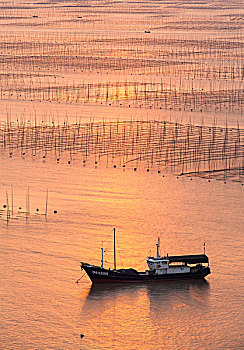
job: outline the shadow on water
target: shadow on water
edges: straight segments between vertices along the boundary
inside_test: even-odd
[[[162,283],[138,284],[117,285],[113,284],[96,284],[91,286],[81,311],[79,325],[84,335],[85,332],[87,341],[91,338],[94,342],[94,333],[99,340],[103,336],[108,348],[116,348],[116,342],[121,341],[125,344],[124,349],[136,349],[135,343],[141,343],[141,337],[145,338],[146,333],[145,348],[149,349],[156,348],[160,343],[160,349],[163,342],[171,340],[171,349],[176,348],[177,339],[182,336],[182,332],[186,334],[186,339],[190,341],[191,333],[195,338],[195,332],[201,332],[198,325],[204,323],[209,314],[209,294],[210,284],[205,280],[187,281],[166,281]],[[170,339],[166,337],[170,334]],[[119,331],[123,328],[123,332]]]
[[[114,294],[126,292],[130,291],[130,293],[136,292],[141,290],[145,290],[150,291],[157,293],[157,291],[163,292],[167,294],[168,292],[172,293],[172,290],[177,291],[187,291],[192,286],[199,288],[199,290],[204,290],[209,289],[209,282],[205,279],[197,279],[193,280],[183,280],[175,281],[171,280],[162,282],[146,283],[142,283],[138,284],[134,283],[129,284],[115,283],[100,283],[92,284],[89,291],[87,298],[91,298],[96,295],[103,296],[107,296],[107,294]]]
[[[120,285],[122,284],[93,284],[90,289],[82,309],[89,307],[92,302],[94,308],[96,304],[100,307],[102,301],[103,306],[112,302],[126,300],[135,301],[142,296],[149,302],[151,308],[167,309],[179,302],[182,304],[193,305],[206,305],[207,303],[210,285],[209,282],[204,279],[202,280],[166,281],[162,283],[138,284]]]
[[[208,306],[208,297],[210,285],[206,280],[195,280],[193,281],[170,281],[162,286],[162,284],[155,286],[148,285],[147,296],[150,301],[150,311],[156,314],[159,313],[168,313],[174,310],[182,311],[186,311],[190,309],[196,309],[194,308],[202,309]]]

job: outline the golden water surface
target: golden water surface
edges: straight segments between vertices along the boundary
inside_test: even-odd
[[[243,19],[244,14],[242,1],[130,1],[126,0],[116,1],[63,1],[3,0],[0,5],[0,276],[0,350],[74,350],[121,349],[125,350],[176,349],[244,349],[243,322],[243,259],[244,228],[243,217]],[[102,244],[105,250],[105,267],[113,267],[113,227],[116,227],[117,267],[146,270],[146,256],[156,254],[155,244],[160,236],[162,255],[198,254],[203,252],[203,242],[210,260],[211,273],[205,280],[117,286],[93,286],[80,267],[81,261],[100,265]],[[198,154],[203,154],[210,161],[204,164],[203,170],[224,167],[222,176],[176,176],[174,165],[157,167],[155,160],[163,133],[150,134],[156,124],[165,122],[172,132],[164,140],[163,151],[168,153],[177,150],[182,170],[186,163],[180,146],[191,150],[190,163],[196,171]],[[95,123],[126,122],[128,142],[121,143],[122,137],[118,134],[115,143],[98,150],[90,137],[96,138]],[[58,136],[63,125],[71,128],[75,124],[94,131],[75,138],[62,138],[62,154],[52,140],[52,129]],[[134,149],[139,160],[146,155],[145,162],[126,163],[128,154],[118,154],[118,150],[128,150]],[[152,123],[138,137],[135,121]],[[204,127],[207,143],[199,141],[199,125]],[[186,133],[191,131],[193,136],[190,146]],[[35,133],[36,129],[45,131],[46,126],[51,133]],[[177,130],[185,130],[184,138],[176,134]],[[25,143],[29,130],[35,134]]]

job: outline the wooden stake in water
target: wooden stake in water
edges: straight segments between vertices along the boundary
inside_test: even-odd
[[[6,190],[6,198],[7,212],[7,217],[6,215],[7,223],[9,221],[10,217],[9,202],[8,197],[8,193]]]
[[[46,202],[45,215],[47,217],[48,203],[48,190],[47,188],[46,198]]]
[[[13,214],[13,209],[14,205],[13,202],[14,204],[13,193],[13,188],[11,183],[11,191],[12,205],[12,216]]]
[[[26,201],[26,221],[30,212],[29,205],[29,186],[27,190]]]

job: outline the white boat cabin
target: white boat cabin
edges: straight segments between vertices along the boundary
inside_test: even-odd
[[[158,257],[156,258],[152,257],[148,257],[147,260],[149,271],[154,271],[155,274],[169,274],[182,273],[186,273],[190,272],[190,267],[186,265],[183,264],[179,265],[169,265],[170,263],[169,259],[165,258]]]
[[[160,257],[159,251],[160,245],[160,240],[158,237],[158,243],[156,244],[157,248],[157,256],[156,258],[152,257],[148,257],[147,260],[148,267],[150,273],[150,271],[156,274],[172,274],[185,273],[189,273],[190,271],[190,266],[187,265],[187,262],[183,263],[181,259],[175,262],[181,262],[181,264],[174,265],[170,264],[172,262],[168,256],[167,254],[167,257]]]

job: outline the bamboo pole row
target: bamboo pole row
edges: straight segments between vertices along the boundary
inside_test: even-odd
[[[87,83],[83,82],[77,83],[60,85],[53,83],[53,87],[43,81],[38,84],[25,85],[21,84],[16,85],[13,80],[10,85],[0,86],[0,97],[2,100],[6,99],[40,101],[46,101],[60,103],[101,103],[115,105],[121,105],[137,107],[144,107],[198,111],[213,110],[217,112],[228,111],[234,113],[242,114],[244,102],[244,85],[230,87],[229,85],[215,89],[212,87],[204,89],[190,88],[190,83],[181,84],[180,90],[174,83],[164,82],[157,83],[139,82],[121,82]]]
[[[64,161],[70,163],[77,160],[82,164],[113,164],[116,168],[119,163],[122,167],[137,168],[156,169],[160,172],[164,170],[181,176],[185,175],[220,178],[225,179],[230,178],[236,181],[243,182],[244,168],[244,129],[236,128],[222,128],[215,126],[210,127],[206,126],[183,125],[178,123],[151,121],[104,122],[95,122],[70,124],[66,122],[60,125],[54,123],[50,124],[37,124],[9,122],[0,124],[0,148],[11,157],[17,156],[48,159],[46,158],[55,158],[57,162]]]
[[[243,35],[232,38],[222,38],[215,39],[202,37],[194,40],[186,37],[172,38],[163,37],[141,38],[128,37],[124,38],[110,37],[77,36],[64,34],[43,34],[37,33],[19,35],[7,32],[0,41],[0,70],[7,71],[11,66],[19,70],[19,75],[23,71],[37,71],[47,70],[58,73],[75,71],[80,72],[117,72],[135,74],[159,74],[199,79],[210,79],[239,81],[243,80],[244,75],[243,56]]]

